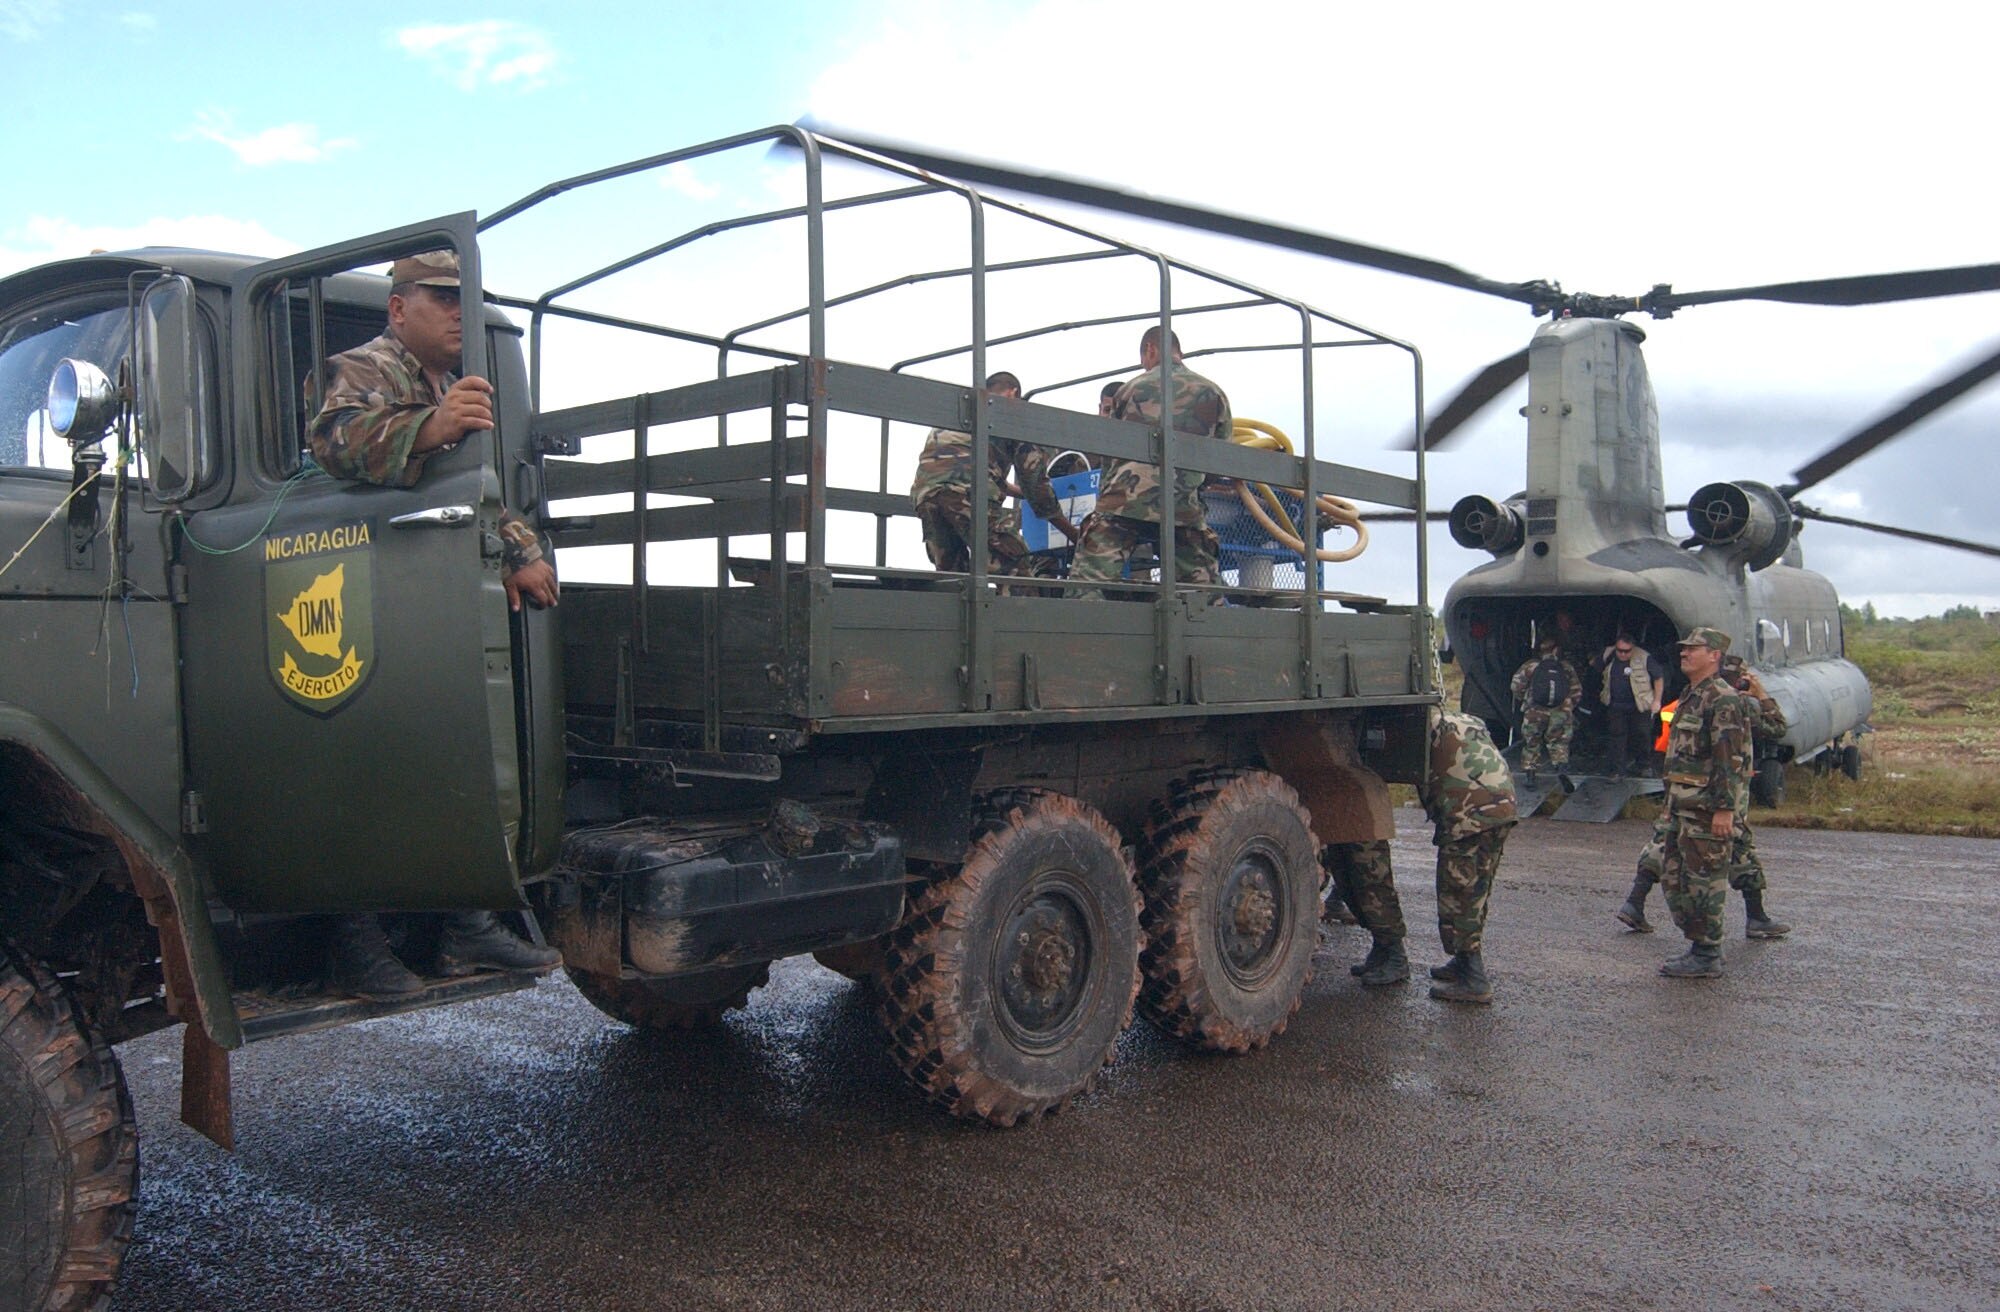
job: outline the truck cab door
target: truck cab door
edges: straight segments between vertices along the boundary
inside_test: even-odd
[[[327,299],[380,316],[387,284],[333,275],[446,246],[460,252],[466,374],[490,376],[473,215],[464,213],[244,269],[232,279],[232,478],[224,501],[187,513],[180,545],[187,580],[182,629],[190,826],[199,832],[219,894],[236,909],[305,910],[507,907],[521,903],[515,850],[521,824],[521,788],[508,606],[501,583],[498,526],[501,500],[490,432],[431,457],[418,484],[401,489],[349,482],[298,467],[301,382],[329,346],[322,329]],[[293,340],[290,308],[302,288],[312,307],[306,342]]]

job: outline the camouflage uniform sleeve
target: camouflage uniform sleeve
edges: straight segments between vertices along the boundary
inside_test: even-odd
[[[1518,701],[1524,700],[1527,694],[1533,669],[1538,662],[1532,657],[1520,666],[1511,679],[1509,686],[1513,698]]]
[[[1768,741],[1782,736],[1789,727],[1788,721],[1777,701],[1768,695],[1756,701],[1753,728],[1755,736]]]
[[[1710,810],[1729,810],[1740,814],[1748,809],[1748,790],[1752,767],[1750,718],[1747,712],[1745,698],[1731,694],[1716,698],[1708,708],[1709,758],[1708,782],[1702,791],[1702,799]]]
[[[1573,712],[1582,700],[1583,686],[1579,671],[1571,661],[1564,659],[1562,663],[1564,672],[1568,679],[1569,692],[1562,705],[1562,709]]]
[[[1054,493],[1047,471],[1050,456],[1046,449],[1028,442],[1019,442],[1014,447],[1012,462],[1024,499],[1044,521],[1053,521],[1064,514]]]
[[[330,476],[381,485],[412,486],[421,475],[425,457],[411,455],[417,433],[436,406],[415,401],[416,390],[398,376],[394,363],[382,353],[361,350],[344,353],[330,362],[334,370],[326,399],[308,426],[307,441],[315,462]]]

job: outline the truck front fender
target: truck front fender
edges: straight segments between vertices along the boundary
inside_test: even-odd
[[[123,793],[63,732],[42,717],[11,703],[0,703],[0,795],[5,805],[68,827],[100,834],[117,846],[159,939],[169,1011],[223,1050],[242,1047],[243,1034],[205,899],[188,852]]]

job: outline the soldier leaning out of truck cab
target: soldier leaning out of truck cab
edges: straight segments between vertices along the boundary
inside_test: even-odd
[[[387,329],[378,337],[329,361],[331,377],[326,399],[309,425],[307,437],[315,462],[330,476],[406,488],[417,483],[431,454],[454,446],[470,433],[492,428],[491,384],[481,377],[457,377],[463,347],[458,261],[454,252],[439,251],[399,260],[392,267]],[[554,570],[534,529],[510,511],[502,513],[503,580],[512,608],[519,610],[523,598],[543,607],[557,604],[559,590]]]
[[[457,255],[440,251],[399,260],[392,266],[388,329],[372,341],[333,358],[327,398],[309,426],[308,439],[316,463],[332,476],[383,485],[410,486],[419,480],[429,455],[493,425],[490,384],[480,377],[455,378],[462,347]],[[485,970],[546,971],[560,963],[560,954],[515,937],[488,911],[446,912],[437,952],[437,969],[448,977]],[[334,984],[364,998],[391,999],[422,991],[425,983],[392,954],[377,916],[364,913],[333,918]],[[512,608],[519,610],[522,599],[547,607],[557,604],[556,575],[533,528],[510,512],[503,516],[501,533],[505,547],[503,579]]]

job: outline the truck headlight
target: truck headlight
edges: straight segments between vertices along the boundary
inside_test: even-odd
[[[49,387],[46,407],[50,425],[58,435],[70,441],[72,445],[85,445],[102,437],[117,416],[118,400],[115,388],[103,371],[87,361],[64,357],[57,366]]]

